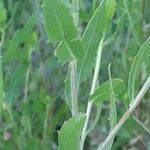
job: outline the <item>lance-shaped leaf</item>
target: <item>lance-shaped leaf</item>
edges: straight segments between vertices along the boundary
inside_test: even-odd
[[[67,121],[65,122],[60,131],[58,135],[59,150],[79,150],[80,148],[80,138],[81,134],[85,121],[85,115],[81,114],[79,114],[71,118]]]
[[[65,42],[67,41],[65,41],[60,43],[56,49],[56,55],[59,59],[62,64],[64,64],[70,60],[72,58],[73,58],[77,60],[79,65],[81,65],[81,62],[84,56],[84,49],[82,44],[80,40],[81,39],[77,40],[79,39],[75,40]]]
[[[94,103],[98,103],[102,102],[106,100],[110,100],[111,96],[111,86],[113,87],[113,90],[115,94],[115,96],[117,96],[123,92],[125,88],[125,85],[123,80],[116,78],[118,79],[112,79],[112,85],[110,85],[110,82],[108,81],[104,83],[96,89],[93,95],[92,94],[90,98]]]
[[[9,63],[10,61],[15,59],[15,56],[21,51],[18,51],[20,45],[24,43],[29,37],[33,30],[35,26],[35,23],[36,19],[35,14],[31,16],[22,30],[20,30],[16,31],[16,32],[13,37],[11,41],[10,42],[8,49],[5,55],[4,56],[3,62],[5,63]]]
[[[135,83],[138,75],[137,73],[141,64],[144,62],[145,62],[146,59],[149,55],[150,57],[150,36],[142,46],[140,50],[135,57],[133,63],[129,74],[128,87],[128,91],[130,99],[133,100],[135,95]]]
[[[44,0],[43,3],[43,7],[44,23],[45,29],[47,33],[49,41],[52,42],[59,42],[65,40],[71,40],[76,38],[76,30],[75,26],[73,22],[73,18],[72,18],[70,10],[60,1],[62,0]]]
[[[115,7],[115,0],[102,0],[101,4],[100,5],[95,12],[92,18],[88,24],[83,35],[82,40],[84,47],[85,51],[85,55],[83,59],[83,64],[82,62],[81,68],[79,74],[79,80],[81,81],[86,79],[86,77],[88,77],[91,70],[96,57],[96,55],[99,43],[102,38],[104,34],[104,33],[108,27],[108,23],[109,24],[112,17],[114,13]]]
[[[55,54],[59,59],[59,63],[60,62],[63,64],[67,63],[71,58],[71,56],[69,50],[68,51],[67,47],[64,42],[60,42],[56,49]]]

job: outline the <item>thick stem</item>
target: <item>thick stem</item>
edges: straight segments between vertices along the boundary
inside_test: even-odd
[[[102,38],[99,45],[98,50],[96,61],[94,74],[91,90],[90,95],[92,95],[94,93],[96,86],[99,72],[101,59],[102,52],[103,46],[103,39],[105,38]],[[84,127],[82,132],[81,141],[81,150],[83,149],[85,140],[87,133],[86,135],[87,128],[89,121],[91,111],[93,103],[94,102],[90,101],[88,103],[86,114],[86,119]]]
[[[70,61],[70,73],[71,89],[71,98],[72,112],[72,116],[76,115],[78,112],[78,94],[77,79],[77,63],[76,58],[72,58],[74,59]],[[73,15],[72,13],[73,17],[74,23],[77,29],[78,29],[79,21],[79,0],[74,0],[72,1],[73,11]]]
[[[115,136],[126,121],[129,117],[131,114],[135,109],[138,105],[144,96],[147,91],[150,87],[150,76],[149,76],[145,83],[134,100],[130,105],[130,107],[129,108],[121,118],[117,124],[110,133],[107,137],[105,141],[101,144],[99,145],[98,150],[105,150],[112,138],[116,137]]]
[[[71,94],[72,104],[71,102],[72,106],[72,116],[76,115],[78,112],[78,96],[77,81],[77,64],[76,60],[71,60],[70,63],[70,74],[71,88]]]

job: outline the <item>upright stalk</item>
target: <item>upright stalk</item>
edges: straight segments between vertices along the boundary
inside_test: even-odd
[[[98,49],[98,51],[96,61],[94,74],[93,79],[92,85],[90,93],[91,96],[94,92],[96,87],[96,86],[99,72],[101,59],[102,51],[103,47],[103,43],[104,37],[103,37],[100,42]],[[93,103],[94,102],[90,101],[88,103],[86,114],[86,119],[84,127],[82,132],[81,141],[81,150],[83,149],[85,140],[87,134],[86,134],[89,121],[91,111]]]
[[[72,108],[72,116],[76,115],[78,112],[78,96],[77,81],[77,64],[76,60],[71,60],[70,63],[70,74],[71,88],[71,96],[72,104],[71,102]]]
[[[77,63],[76,59],[74,59],[70,61],[70,73],[71,89],[71,98],[72,112],[72,116],[76,115],[78,112],[78,94],[77,79]],[[73,10],[73,14],[72,12],[74,23],[77,29],[78,29],[79,23],[79,0],[73,0],[72,2]]]

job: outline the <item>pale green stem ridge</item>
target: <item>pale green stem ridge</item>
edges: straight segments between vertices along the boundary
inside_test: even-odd
[[[70,63],[70,73],[71,87],[71,96],[72,102],[71,100],[72,110],[72,116],[76,115],[78,112],[78,97],[77,82],[77,64],[76,60],[71,60]]]
[[[101,40],[99,45],[98,50],[96,61],[94,74],[91,90],[90,95],[92,95],[94,93],[97,83],[98,76],[100,67],[101,59],[102,52],[103,46],[104,35]],[[81,150],[83,149],[86,136],[87,136],[86,134],[89,121],[91,111],[93,103],[93,101],[89,101],[88,104],[86,114],[86,119],[84,127],[82,132],[81,139]]]
[[[110,86],[111,92],[110,107],[110,128],[111,126],[110,133],[111,131],[115,126],[117,121],[117,116],[116,105],[116,101],[113,87],[112,83],[111,70],[111,65],[110,63],[108,67],[108,71]],[[113,137],[110,142],[108,146],[107,147],[108,150],[112,150],[111,149],[114,139],[114,137]]]
[[[71,89],[71,100],[72,112],[72,116],[76,115],[78,112],[78,93],[77,78],[77,62],[76,58],[73,57],[73,60],[70,61],[70,73]],[[73,19],[76,27],[78,30],[79,22],[79,0],[74,0],[72,1],[73,11]]]

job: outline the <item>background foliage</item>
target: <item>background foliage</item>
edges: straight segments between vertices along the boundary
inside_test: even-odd
[[[64,81],[67,75],[68,60],[67,53],[65,60],[60,61],[66,65],[62,66],[59,60],[54,54],[57,46],[57,55],[61,56],[60,50],[64,44],[60,45],[59,50],[56,43],[52,43],[47,40],[55,42],[62,41],[62,36],[55,32],[56,25],[51,32],[55,34],[49,40],[43,25],[43,15],[42,0],[0,0],[0,38],[1,42],[0,47],[1,54],[0,61],[0,98],[2,98],[0,102],[1,113],[0,114],[0,149],[5,150],[21,150],[30,149],[41,150],[57,149],[58,141],[58,136],[57,132],[61,127],[66,119],[67,121],[71,116],[70,110],[65,101],[64,90],[65,88]],[[150,0],[116,0],[116,11],[114,15],[111,27],[106,36],[110,37],[117,29],[118,31],[114,39],[109,45],[105,46],[102,56],[102,60],[99,78],[100,84],[108,80],[108,74],[107,70],[109,63],[112,63],[112,77],[124,80],[127,91],[128,76],[135,56],[144,42],[150,34]],[[119,132],[112,147],[113,150],[128,149],[135,149],[140,150],[149,149],[150,145],[150,135],[131,117]],[[101,141],[105,139],[109,131],[109,104],[105,101],[102,106],[102,113],[99,121],[95,128],[86,139],[85,149],[89,149],[94,150]],[[80,34],[82,34],[92,16],[101,1],[84,0],[80,0]],[[150,97],[150,92],[148,92],[143,101],[138,107],[134,114],[144,125],[150,128]],[[88,75],[86,82],[82,82],[79,94],[79,105],[82,112],[86,111],[87,97],[89,96],[92,74]],[[143,64],[135,80],[136,90],[136,95],[140,87],[144,82],[145,78],[150,72],[150,56],[144,58],[147,65]],[[129,97],[126,92],[122,97],[120,101],[117,101],[117,106],[118,120],[129,106]],[[71,38],[75,36],[74,29],[69,28],[68,32],[72,32]],[[93,109],[91,116],[95,117],[95,109]],[[48,3],[44,7],[52,6]],[[67,20],[62,17],[62,22]],[[72,22],[65,23],[69,26]],[[62,1],[67,4],[67,0]],[[72,47],[74,43],[69,43]],[[89,66],[94,65],[89,62]],[[65,10],[59,13],[65,13]],[[119,18],[124,14],[121,20]],[[85,72],[83,76],[87,75]]]

